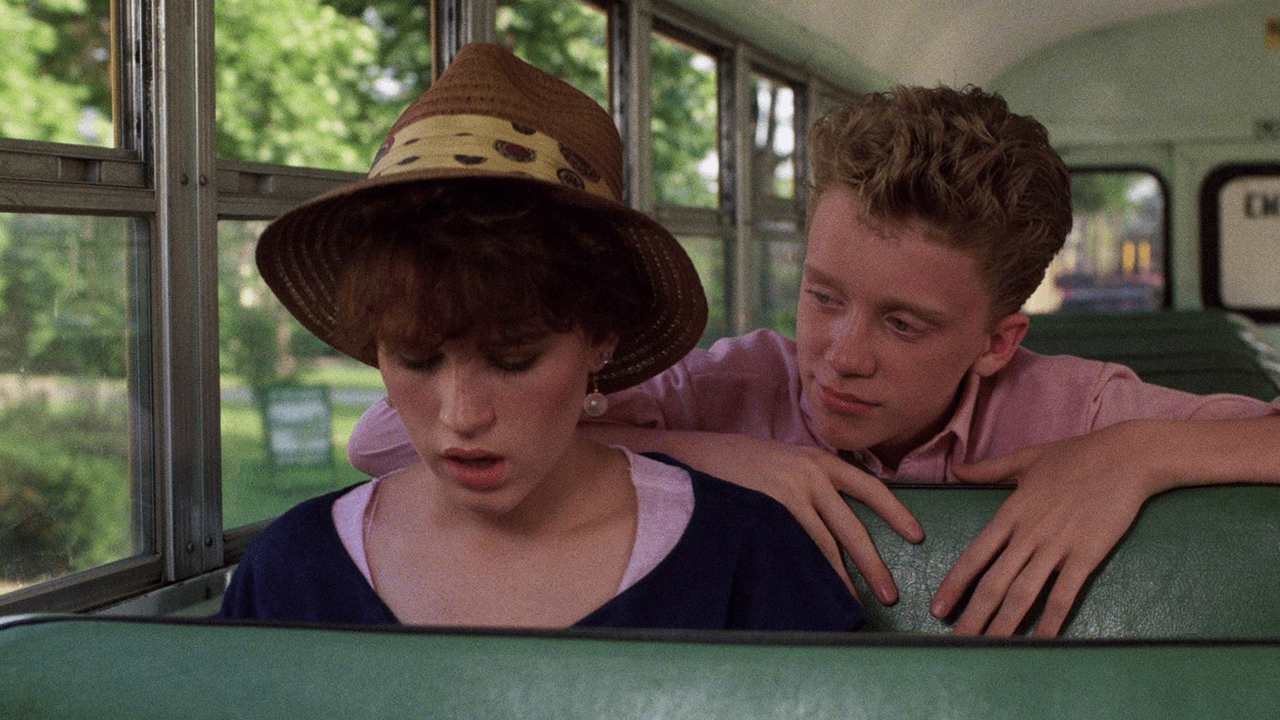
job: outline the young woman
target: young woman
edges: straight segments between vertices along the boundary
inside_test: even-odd
[[[664,456],[643,456],[590,441],[576,429],[582,413],[600,414],[605,393],[633,386],[668,368],[695,344],[705,322],[707,305],[691,263],[669,232],[621,203],[621,142],[607,114],[585,95],[490,44],[465,47],[442,77],[393,127],[368,178],[299,207],[272,223],[258,243],[258,267],[283,304],[312,332],[342,352],[379,368],[419,461],[379,479],[305,502],[282,516],[255,539],[229,585],[222,617],[305,621],[525,627],[597,626],[849,630],[865,621],[861,608],[797,522],[774,500],[692,470]]]

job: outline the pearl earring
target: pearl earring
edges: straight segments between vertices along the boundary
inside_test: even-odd
[[[598,417],[604,414],[608,408],[608,401],[606,396],[599,391],[596,372],[590,372],[589,377],[591,392],[584,398],[584,412],[590,417]],[[611,360],[611,352],[603,351],[601,355],[602,363],[601,368]]]

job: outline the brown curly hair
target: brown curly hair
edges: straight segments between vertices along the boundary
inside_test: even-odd
[[[629,261],[612,223],[586,211],[577,212],[546,200],[530,183],[488,179],[445,183],[388,193],[386,197],[366,202],[359,233],[350,239],[358,248],[343,271],[337,305],[339,327],[361,347],[374,350],[379,341],[399,349],[433,348],[445,341],[468,334],[495,343],[532,332],[581,330],[595,342],[637,323],[643,313],[643,298],[650,294],[644,274]]]
[[[813,178],[810,210],[823,191],[834,186],[844,186],[858,197],[870,219],[881,222],[914,223],[932,240],[973,254],[992,298],[993,319],[1017,311],[1039,285],[1053,256],[1061,249],[1072,223],[1069,174],[1063,161],[1050,146],[1046,129],[1031,117],[1013,114],[1002,97],[968,85],[965,89],[904,87],[865,96],[860,102],[835,108],[814,124],[810,132]]]

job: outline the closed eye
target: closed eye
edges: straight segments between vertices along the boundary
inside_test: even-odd
[[[438,352],[425,356],[420,356],[403,353],[399,353],[395,356],[398,363],[403,367],[411,371],[418,372],[429,372],[437,369],[443,360],[443,354]]]
[[[518,374],[529,370],[535,365],[541,357],[541,353],[531,353],[533,354],[510,355],[494,357],[490,361],[495,368],[505,373]]]

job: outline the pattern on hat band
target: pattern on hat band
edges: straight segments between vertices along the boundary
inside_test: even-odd
[[[432,169],[466,169],[479,175],[489,173],[505,175],[515,173],[584,191],[609,200],[619,201],[603,181],[598,171],[564,144],[538,131],[497,118],[481,115],[443,115],[425,118],[401,128],[383,145],[369,173],[368,178]]]

